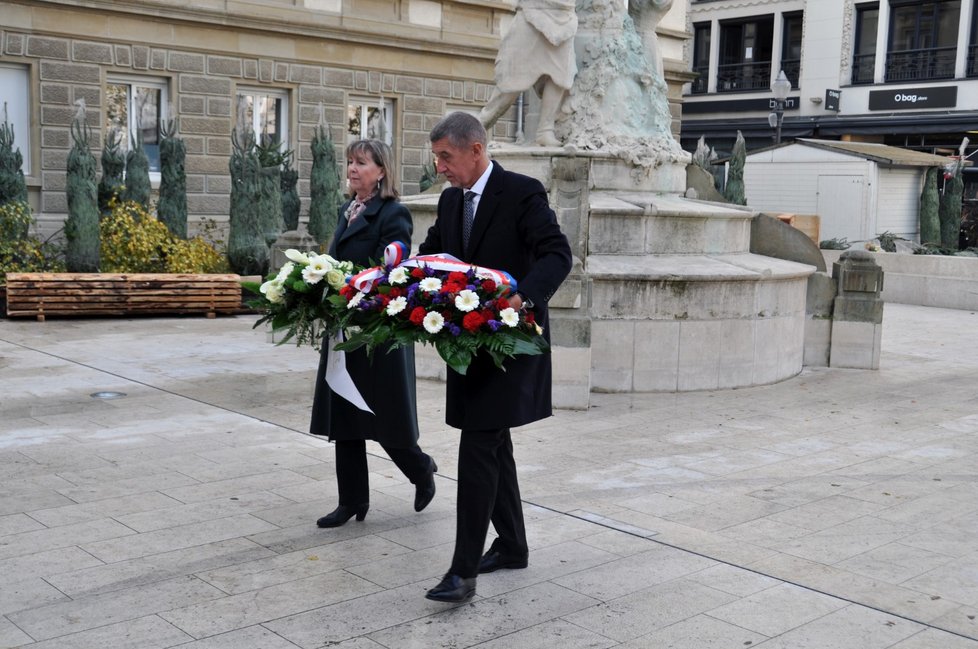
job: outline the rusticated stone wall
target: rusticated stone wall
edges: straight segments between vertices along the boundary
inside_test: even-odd
[[[283,18],[280,4],[236,2],[243,15],[216,16],[203,1],[196,23],[186,9],[166,10],[167,3],[139,0],[132,2],[55,2],[5,3],[0,15],[0,63],[25,66],[30,75],[32,168],[27,173],[31,197],[43,231],[53,233],[61,227],[67,210],[64,177],[75,101],[85,99],[96,157],[100,154],[104,134],[106,85],[109,75],[151,79],[165,83],[186,149],[188,207],[192,223],[207,219],[223,225],[228,220],[230,134],[235,122],[235,102],[238,87],[283,89],[289,95],[289,147],[296,151],[304,216],[308,210],[311,137],[322,113],[340,153],[346,138],[347,105],[351,98],[394,101],[393,127],[401,193],[416,193],[428,149],[427,132],[444,113],[453,109],[478,110],[490,94],[500,18],[513,11],[501,3],[465,4],[462,11],[449,2],[433,15],[415,7],[414,18],[427,25],[377,18],[379,1],[342,7],[345,13],[360,7],[346,29],[334,30],[328,23],[345,17],[302,8],[302,0],[283,3],[291,14]],[[454,21],[458,29],[480,28],[466,39],[443,23]],[[267,30],[255,29],[255,16],[268,18]],[[503,134],[515,132],[512,118],[502,122]],[[151,15],[135,15],[132,8],[146,10],[153,4]],[[375,43],[364,34],[376,29]]]

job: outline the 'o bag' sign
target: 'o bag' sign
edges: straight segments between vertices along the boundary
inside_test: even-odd
[[[934,108],[952,108],[956,106],[957,92],[957,86],[943,86],[941,87],[928,87],[893,89],[870,91],[869,96],[869,110],[888,110]]]

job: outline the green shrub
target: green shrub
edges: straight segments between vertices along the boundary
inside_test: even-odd
[[[15,201],[0,205],[0,285],[4,284],[7,272],[60,272],[65,270],[64,251],[60,246],[40,239],[31,233],[35,225],[30,207],[26,202]],[[23,232],[28,232],[28,236],[13,236]]]
[[[110,214],[100,223],[101,247],[101,272],[132,273],[214,273],[229,272],[224,254],[200,237],[185,240],[173,235],[165,225],[138,203],[130,201],[113,205]]]

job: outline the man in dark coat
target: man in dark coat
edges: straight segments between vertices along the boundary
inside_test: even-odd
[[[446,423],[460,429],[456,546],[451,567],[440,583],[425,595],[431,600],[461,602],[475,594],[476,575],[504,568],[523,568],[527,566],[528,550],[510,428],[552,416],[550,354],[533,356],[521,356],[505,361],[505,371],[498,369],[487,355],[477,356],[464,376],[448,369]],[[547,303],[571,269],[571,249],[549,206],[544,186],[535,179],[505,170],[489,159],[486,147],[486,132],[477,118],[458,111],[442,119],[429,134],[437,171],[453,185],[440,196],[436,220],[419,249],[421,254],[447,253],[472,264],[509,272],[517,281],[517,292],[508,299],[513,308],[531,311],[549,339]],[[483,551],[490,521],[499,536],[484,556]],[[466,212],[473,217],[465,227]]]

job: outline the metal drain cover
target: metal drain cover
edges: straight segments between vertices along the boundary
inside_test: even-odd
[[[126,397],[126,393],[111,391],[99,391],[94,393],[90,394],[90,397],[98,399],[114,399]]]

